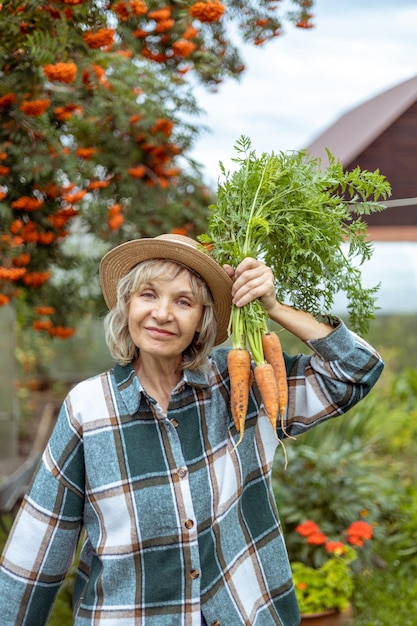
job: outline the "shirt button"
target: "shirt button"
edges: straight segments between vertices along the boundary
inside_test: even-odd
[[[196,579],[199,578],[200,574],[200,572],[198,570],[194,569],[190,571],[190,576],[192,579]]]
[[[179,468],[177,472],[178,475],[181,479],[186,477],[188,472],[187,469],[188,468],[181,467],[183,468]]]
[[[211,626],[221,626],[221,622],[217,620],[213,622],[212,622]]]
[[[171,422],[176,429],[179,425],[178,419],[174,418],[170,420],[172,421]]]
[[[194,521],[190,519],[186,519],[188,520],[185,520],[184,524],[187,529],[192,529],[194,525]]]

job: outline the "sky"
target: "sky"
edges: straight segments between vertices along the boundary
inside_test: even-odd
[[[206,180],[214,189],[220,176],[219,160],[229,169],[235,141],[243,134],[249,137],[257,153],[306,148],[311,142],[345,113],[371,98],[417,74],[417,0],[316,0],[314,10],[314,29],[300,30],[287,23],[284,35],[260,47],[250,46],[242,49],[246,69],[239,82],[228,78],[213,95],[201,88],[196,90],[198,104],[204,111],[199,122],[210,129],[198,141],[192,155],[202,165]],[[372,260],[362,269],[364,286],[381,285],[378,295],[378,304],[384,312],[417,312],[417,243],[385,243],[376,244]]]
[[[265,151],[296,150],[306,147],[317,136],[346,112],[381,92],[417,74],[417,0],[317,0],[313,9],[315,28],[306,30],[287,24],[283,35],[259,47],[253,46],[241,47],[246,68],[239,82],[227,78],[214,95],[201,88],[196,90],[199,107],[204,110],[198,122],[209,129],[196,144],[192,156],[203,165],[205,177],[209,183],[216,184],[220,175],[219,162],[229,163],[236,140],[243,134],[251,138],[253,148],[260,153]]]

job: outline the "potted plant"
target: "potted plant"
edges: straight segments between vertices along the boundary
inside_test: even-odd
[[[349,614],[350,602],[354,587],[352,567],[358,556],[357,549],[363,547],[365,542],[372,537],[373,529],[370,524],[362,520],[353,522],[342,535],[343,540],[330,540],[313,520],[307,520],[296,527],[296,532],[304,538],[306,545],[309,549],[304,561],[296,561],[292,563],[294,583],[302,617],[301,626],[341,626],[346,623]]]

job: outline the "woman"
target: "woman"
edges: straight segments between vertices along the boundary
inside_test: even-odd
[[[85,529],[74,594],[74,623],[78,626],[201,626],[297,626],[300,620],[285,546],[269,478],[277,443],[256,387],[252,386],[243,441],[235,448],[238,437],[230,412],[230,391],[226,347],[211,349],[226,340],[231,304],[241,306],[259,297],[270,318],[309,344],[314,356],[285,356],[290,389],[285,431],[294,436],[349,409],[369,392],[384,367],[378,354],[337,320],[333,325],[318,322],[313,316],[275,301],[273,273],[261,262],[247,257],[235,270],[228,266],[223,269],[186,237],[164,234],[158,238],[130,241],[112,250],[103,258],[100,268],[101,286],[110,310],[105,321],[107,344],[117,364],[112,370],[80,383],[67,396],[34,482],[17,517],[0,564],[0,611],[3,626],[45,624],[57,591],[74,556],[81,529]]]

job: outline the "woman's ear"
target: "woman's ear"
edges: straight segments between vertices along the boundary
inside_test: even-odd
[[[199,322],[196,328],[196,334],[199,334],[201,332],[203,320],[203,314],[202,314]]]

